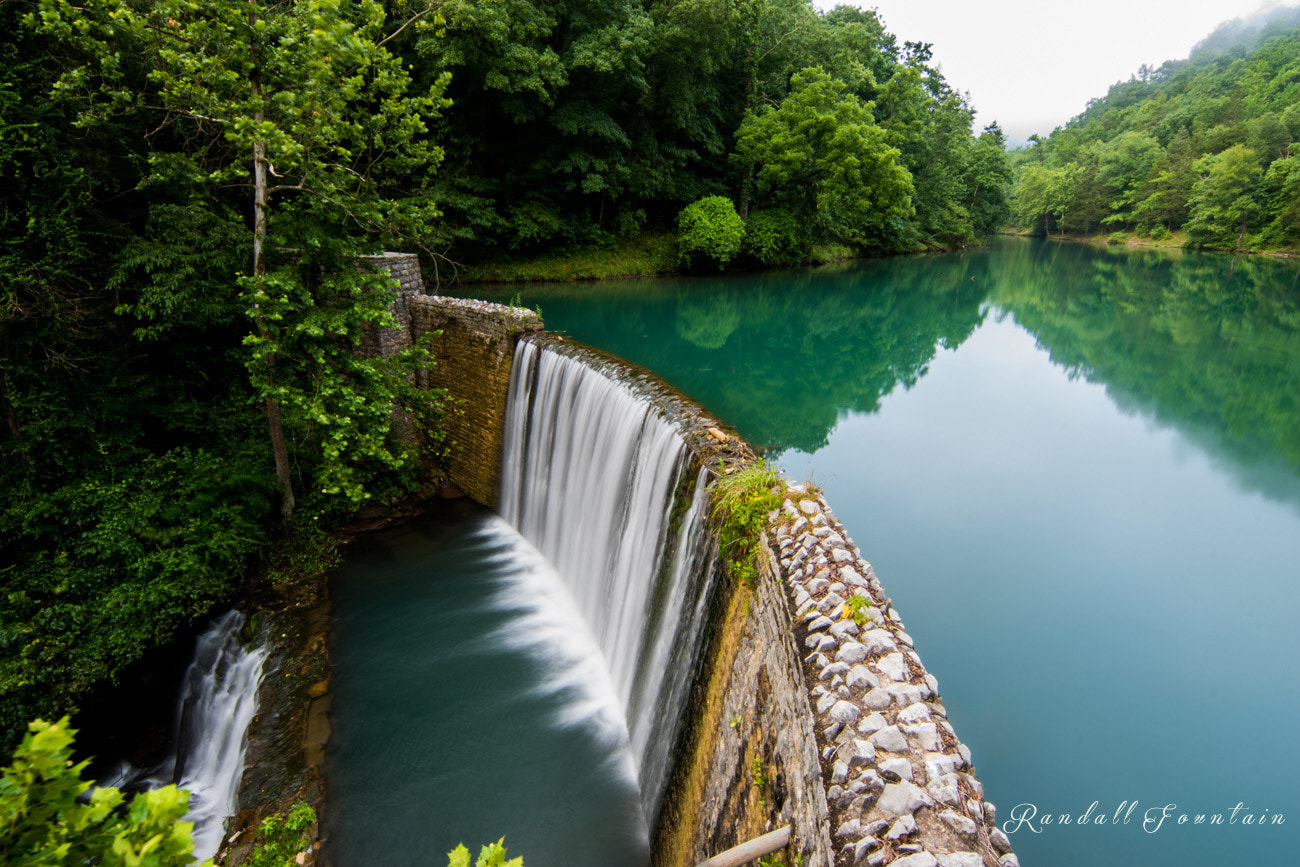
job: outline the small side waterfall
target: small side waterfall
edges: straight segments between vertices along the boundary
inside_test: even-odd
[[[102,783],[127,788],[155,788],[173,783],[191,793],[190,809],[185,818],[193,823],[194,855],[200,861],[216,854],[221,842],[226,818],[235,813],[238,788],[243,771],[247,731],[256,709],[257,693],[268,651],[265,646],[247,647],[239,639],[246,619],[238,611],[230,611],[213,622],[197,639],[194,657],[182,681],[173,736],[175,749],[160,765],[145,769],[123,768],[116,778]]]
[[[547,557],[562,577],[602,651],[627,720],[647,820],[653,823],[667,779],[671,756],[701,644],[712,573],[712,550],[706,536],[707,470],[691,471],[691,456],[678,425],[643,390],[606,373],[598,356],[574,357],[581,349],[558,349],[524,340],[516,348],[507,408],[500,513]]]

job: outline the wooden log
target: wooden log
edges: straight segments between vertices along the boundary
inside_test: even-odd
[[[700,867],[736,867],[785,848],[790,843],[791,827],[787,825],[713,856],[697,866]]]

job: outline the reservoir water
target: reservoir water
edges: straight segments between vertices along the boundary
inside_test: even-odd
[[[951,714],[1023,863],[1059,865],[1290,863],[1300,849],[1300,672],[1300,634],[1293,625],[1300,602],[1300,268],[1257,258],[1110,250],[1008,239],[980,252],[886,260],[746,277],[522,287],[523,304],[540,306],[548,327],[647,366],[733,426],[793,477],[816,480],[896,601]],[[532,818],[523,804],[506,828],[481,831],[493,838]],[[447,730],[479,732],[473,716]],[[410,726],[404,707],[390,725]]]

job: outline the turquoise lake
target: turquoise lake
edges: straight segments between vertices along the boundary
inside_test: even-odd
[[[1249,257],[1109,250],[1011,238],[972,253],[890,259],[752,276],[512,287],[493,297],[540,306],[548,327],[647,367],[694,398],[761,449],[794,480],[815,480],[882,580],[912,634],[1024,865],[1291,863],[1300,849],[1300,672],[1300,322],[1300,267]]]

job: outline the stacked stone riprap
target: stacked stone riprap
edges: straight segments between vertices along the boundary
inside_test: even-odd
[[[772,536],[793,611],[796,637],[805,651],[805,673],[810,690],[838,864],[909,867],[1019,867],[1007,837],[997,828],[993,805],[983,800],[981,783],[972,775],[970,750],[957,739],[938,694],[938,683],[923,667],[902,622],[871,567],[850,540],[821,496],[798,484],[788,488]]]

